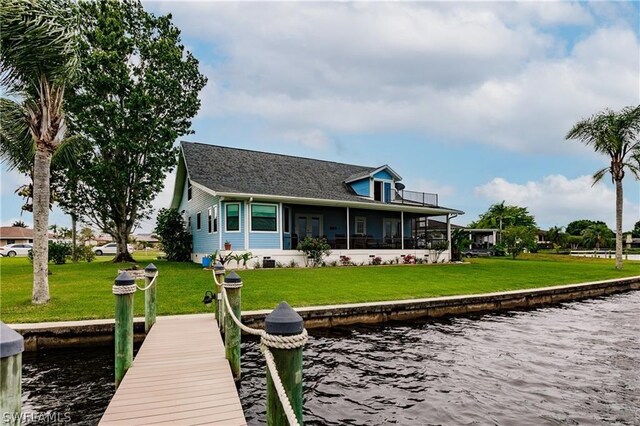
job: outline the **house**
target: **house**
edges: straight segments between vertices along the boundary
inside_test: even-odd
[[[331,261],[347,255],[355,263],[366,262],[377,256],[390,260],[408,254],[430,258],[425,239],[424,217],[439,217],[446,226],[446,239],[450,240],[450,219],[464,212],[439,205],[438,194],[406,191],[401,176],[389,166],[369,167],[197,143],[181,142],[172,206],[180,211],[193,236],[192,260],[197,262],[216,250],[224,250],[227,242],[233,252],[251,252],[260,262],[267,259],[285,264],[293,260],[300,265],[305,264],[305,258],[296,248],[305,237],[324,237],[332,248]],[[448,259],[448,251],[441,257]]]
[[[4,246],[8,244],[33,244],[33,229],[29,228],[17,227],[0,227],[0,246]]]
[[[469,233],[469,240],[471,241],[469,249],[489,249],[495,246],[500,240],[500,230],[492,228],[465,228],[465,231]]]

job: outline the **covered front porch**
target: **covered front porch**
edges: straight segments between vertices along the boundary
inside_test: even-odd
[[[366,251],[419,249],[428,250],[439,242],[448,244],[450,237],[450,215],[430,214],[423,212],[407,211],[398,205],[396,210],[385,210],[342,207],[317,206],[297,204],[282,204],[282,250],[297,250],[298,243],[307,237],[324,238],[333,250],[362,250]]]

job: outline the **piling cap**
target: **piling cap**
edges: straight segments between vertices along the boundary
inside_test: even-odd
[[[156,266],[152,263],[151,263],[145,267],[145,272],[156,272],[158,270]]]
[[[224,273],[225,269],[224,265],[219,261],[214,265],[214,271],[218,273]]]
[[[122,286],[131,285],[135,284],[135,282],[134,278],[129,275],[126,271],[122,271],[116,278],[115,281],[115,285]]]
[[[225,283],[233,284],[242,283],[242,279],[237,274],[235,271],[231,271],[228,275],[226,275],[224,282]]]
[[[23,352],[24,348],[24,340],[22,336],[14,330],[9,327],[4,323],[0,321],[0,358],[4,358],[12,356]]]
[[[265,330],[268,334],[283,335],[293,335],[302,333],[304,327],[302,318],[287,302],[283,301],[269,314],[265,317]]]

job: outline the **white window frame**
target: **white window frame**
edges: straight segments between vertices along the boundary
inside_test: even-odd
[[[224,204],[225,222],[225,233],[241,233],[242,231],[242,212],[241,203],[239,202],[230,202]],[[238,207],[238,230],[229,230],[228,227],[228,216],[227,214],[228,208],[226,207],[231,205],[237,205]]]
[[[212,221],[213,219],[212,225],[213,233],[217,233],[219,229],[218,207],[219,206],[215,205],[213,207],[212,205],[213,216]]]
[[[279,233],[280,226],[279,225],[280,216],[278,210],[279,205],[272,203],[252,203],[248,205],[249,211],[248,210],[249,223],[249,232],[259,234],[270,234]],[[252,229],[252,208],[254,205],[263,206],[270,206],[276,208],[276,231],[257,231]]]
[[[210,206],[207,210],[207,228],[208,234],[212,234],[213,232],[214,227],[213,220],[213,208],[211,207]]]
[[[394,186],[395,184],[393,180],[376,178],[372,178],[370,186],[370,199],[375,200],[375,182],[382,182],[381,197],[381,201],[379,202],[385,203],[389,203],[394,200]],[[384,188],[384,183],[390,183],[391,187],[391,200],[386,200]]]
[[[202,229],[202,216],[201,211],[198,211],[196,214],[196,230],[199,231]]]
[[[367,222],[366,217],[362,216],[355,216],[354,219],[354,234],[357,235],[363,235],[361,236],[367,235]],[[362,224],[363,232],[361,233],[358,232],[358,224],[360,223]]]

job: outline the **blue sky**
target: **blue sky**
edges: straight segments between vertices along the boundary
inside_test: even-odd
[[[638,2],[545,2],[289,3],[144,2],[147,9],[158,14],[170,13],[183,33],[183,44],[196,55],[209,81],[201,96],[203,104],[187,140],[373,166],[388,164],[403,176],[407,189],[440,193],[440,203],[467,212],[456,221],[466,225],[493,203],[501,201],[528,207],[541,227],[564,225],[577,218],[598,219],[614,225],[614,190],[609,180],[592,187],[590,175],[608,162],[577,142],[563,140],[573,123],[607,107],[614,109],[640,104],[640,7]],[[21,200],[12,192],[22,178],[4,170],[0,190],[3,226],[20,217]],[[625,230],[640,218],[640,184],[628,176],[625,185]],[[155,207],[168,206],[173,185],[170,175],[165,190],[156,198]],[[55,208],[49,222],[68,226],[69,220]],[[154,223],[146,222],[141,230],[149,231]],[[31,224],[30,213],[21,218]]]

